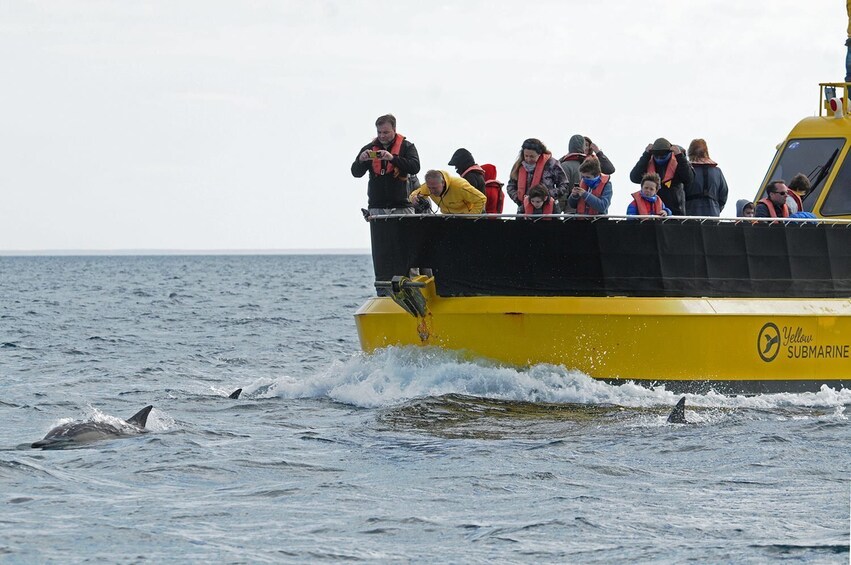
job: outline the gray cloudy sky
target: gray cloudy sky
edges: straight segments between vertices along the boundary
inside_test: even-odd
[[[841,0],[726,0],[695,2],[681,0],[515,1],[486,0],[377,3],[362,1],[14,1],[0,2],[0,252],[16,250],[229,249],[289,249],[368,248],[370,235],[358,209],[366,205],[366,179],[353,179],[348,169],[358,149],[374,135],[374,117],[390,111],[399,119],[398,129],[418,146],[423,168],[444,168],[455,148],[468,147],[480,163],[493,162],[504,181],[523,139],[537,136],[559,157],[573,133],[587,134],[604,149],[616,166],[612,213],[623,213],[635,187],[627,175],[647,143],[662,135],[685,147],[693,137],[703,137],[725,173],[732,192],[724,215],[733,215],[735,199],[753,197],[778,144],[798,119],[817,112],[818,82],[843,80],[846,10]]]

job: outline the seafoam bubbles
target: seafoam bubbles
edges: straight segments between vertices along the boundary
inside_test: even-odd
[[[682,395],[668,390],[663,384],[650,389],[629,380],[615,385],[596,380],[581,372],[556,365],[540,364],[525,368],[503,366],[491,361],[433,347],[387,347],[370,354],[356,353],[346,360],[332,362],[322,371],[302,377],[284,376],[274,379],[261,379],[246,386],[245,392],[255,397],[307,398],[327,398],[335,401],[366,408],[394,406],[415,399],[454,394],[502,400],[542,403],[566,403],[596,405],[613,405],[634,408],[673,406]],[[712,392],[700,395],[687,394],[687,407],[771,409],[781,407],[835,407],[841,411],[851,403],[851,390],[836,391],[823,386],[822,391],[811,393],[766,394],[753,397],[731,397]]]
[[[669,393],[658,393],[636,385],[617,387],[595,380],[580,372],[553,365],[536,365],[528,369],[502,366],[483,359],[469,358],[462,353],[427,347],[389,347],[370,354],[358,353],[347,360],[333,362],[321,372],[300,379],[287,376],[268,382],[254,382],[246,389],[256,395],[289,398],[326,398],[361,407],[376,407],[393,406],[414,399],[454,394],[515,401],[596,404],[622,404],[624,400],[642,398],[641,405],[653,405],[669,402],[673,395]]]
[[[127,422],[125,418],[129,418],[144,406],[139,405],[138,409],[131,407],[132,412],[127,414],[122,417],[107,414],[95,407],[87,405],[85,412],[86,416],[83,420],[108,424],[119,430],[129,433],[135,433],[137,428]],[[149,431],[166,431],[175,427],[176,420],[161,410],[154,407],[149,414],[146,422],[145,429]],[[58,425],[75,421],[75,418],[64,418]]]

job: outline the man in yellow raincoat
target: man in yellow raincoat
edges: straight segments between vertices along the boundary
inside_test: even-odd
[[[450,176],[447,171],[429,170],[425,175],[425,184],[410,194],[411,203],[416,203],[418,199],[429,198],[437,204],[441,212],[445,214],[479,214],[484,212],[486,197],[463,178]]]

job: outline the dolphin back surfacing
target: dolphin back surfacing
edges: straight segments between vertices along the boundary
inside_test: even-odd
[[[43,439],[33,443],[30,447],[44,449],[68,447],[72,445],[107,439],[113,439],[133,435],[144,432],[148,416],[154,406],[150,405],[144,408],[125,421],[120,427],[107,422],[97,421],[78,421],[60,425],[50,430]]]
[[[682,424],[689,424],[685,416],[685,406],[686,398],[682,397],[672,411],[667,419],[667,423]]]

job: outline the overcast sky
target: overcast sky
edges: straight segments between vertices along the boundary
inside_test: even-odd
[[[398,130],[418,146],[423,168],[453,169],[446,164],[456,148],[467,147],[480,163],[494,162],[504,182],[524,138],[539,137],[557,157],[567,152],[568,137],[579,132],[596,141],[616,165],[611,213],[623,213],[634,189],[627,176],[646,145],[661,135],[684,147],[695,137],[705,138],[732,191],[723,215],[734,215],[736,198],[753,198],[778,145],[798,119],[817,113],[818,82],[841,81],[844,75],[846,13],[842,0],[727,0],[696,2],[681,0],[542,0],[533,3],[493,0],[393,2],[339,1],[41,1],[9,0],[0,5],[0,251],[162,249],[205,250],[369,248],[369,233],[359,209],[366,206],[366,179],[353,179],[349,169],[358,149],[375,135],[374,118],[389,111],[398,117]]]

